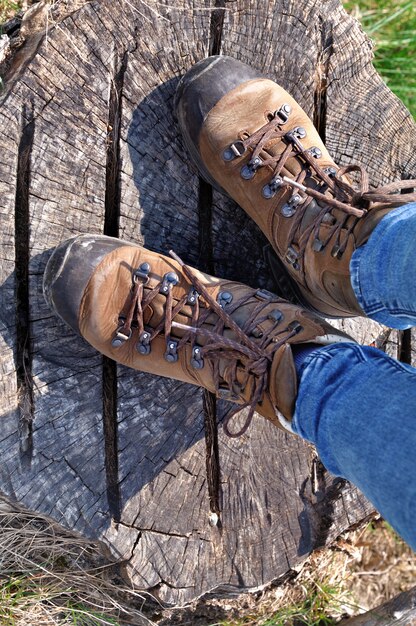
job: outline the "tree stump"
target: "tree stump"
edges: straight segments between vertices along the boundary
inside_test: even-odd
[[[374,509],[356,488],[327,474],[311,446],[257,417],[247,433],[236,441],[226,437],[220,425],[231,405],[217,401],[218,431],[211,419],[214,400],[196,387],[128,370],[99,355],[55,317],[44,302],[41,285],[44,268],[54,246],[78,233],[103,233],[131,240],[163,253],[172,248],[190,264],[234,280],[273,289],[271,274],[261,252],[266,240],[238,206],[199,179],[189,161],[173,116],[173,97],[178,80],[193,63],[213,53],[229,54],[255,67],[284,86],[314,120],[332,155],[342,165],[358,160],[368,168],[374,185],[414,176],[416,132],[409,113],[383,83],[371,64],[371,45],[356,21],[346,14],[337,0],[217,0],[214,8],[211,0],[96,0],[84,3],[67,1],[63,17],[45,4],[41,33],[17,53],[9,69],[0,113],[3,143],[0,174],[2,223],[1,250],[1,369],[0,490],[32,510],[48,514],[63,525],[107,544],[135,585],[155,592],[163,602],[180,605],[209,591],[230,592],[257,588],[286,574],[316,548],[330,543],[339,533],[366,518]],[[363,343],[373,342],[396,353],[399,338],[368,319],[337,322]]]
[[[361,615],[339,622],[339,626],[414,626],[416,622],[416,587],[413,588],[396,596],[378,607]]]

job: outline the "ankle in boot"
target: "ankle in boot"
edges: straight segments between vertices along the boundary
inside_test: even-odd
[[[381,218],[394,207],[416,199],[416,194],[393,195],[397,190],[416,187],[416,181],[402,181],[374,190],[370,190],[367,174],[360,165],[352,165],[340,168],[332,160],[312,122],[296,101],[281,87],[252,68],[230,57],[214,56],[199,62],[187,72],[178,85],[175,103],[178,121],[191,156],[203,178],[232,197],[257,223],[269,240],[276,255],[272,268],[278,276],[284,270],[296,295],[308,307],[327,316],[341,317],[364,314],[356,299],[350,280],[349,264],[353,251],[365,242]],[[359,185],[353,185],[349,177],[350,172],[359,178]]]

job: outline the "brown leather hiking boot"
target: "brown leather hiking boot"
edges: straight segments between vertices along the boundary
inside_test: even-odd
[[[44,291],[47,302],[61,318],[100,352],[129,367],[201,386],[224,398],[250,408],[245,429],[255,410],[278,426],[282,425],[289,430],[297,392],[297,379],[291,345],[311,342],[323,345],[353,340],[311,313],[280,299],[270,292],[253,289],[242,284],[209,276],[187,266],[174,254],[169,258],[136,245],[105,236],[84,235],[70,239],[56,248],[47,265],[44,278]]]
[[[403,181],[370,191],[367,173],[357,165],[338,168],[328,153],[311,121],[294,99],[281,87],[246,65],[230,57],[214,56],[199,62],[183,77],[178,86],[175,105],[179,123],[187,146],[202,176],[213,185],[229,194],[252,217],[268,238],[278,258],[276,276],[280,276],[282,267],[288,275],[293,289],[302,303],[325,315],[340,317],[364,314],[357,301],[350,282],[349,263],[354,250],[365,243],[380,219],[394,207],[416,199],[416,194],[390,195],[400,189],[416,187],[416,181]],[[347,176],[351,172],[358,173],[360,181],[356,189]]]

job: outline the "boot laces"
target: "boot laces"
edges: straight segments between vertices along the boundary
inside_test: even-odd
[[[191,345],[191,366],[198,370],[203,368],[207,359],[211,364],[217,397],[237,402],[241,405],[230,413],[224,422],[224,430],[229,437],[237,437],[243,434],[250,425],[256,407],[268,388],[270,368],[275,352],[303,329],[299,322],[290,322],[287,327],[277,330],[284,318],[276,308],[274,317],[270,315],[270,303],[280,301],[277,297],[263,290],[253,290],[233,302],[230,292],[220,292],[217,302],[191,268],[186,265],[172,250],[170,255],[180,264],[183,274],[189,283],[190,290],[178,300],[174,298],[173,287],[180,280],[175,272],[169,272],[152,287],[147,286],[151,269],[150,263],[143,263],[133,273],[131,289],[124,306],[119,315],[119,324],[112,341],[112,346],[118,348],[131,338],[136,328],[138,337],[136,348],[143,357],[151,353],[151,342],[159,335],[165,336],[166,346],[165,359],[172,363],[178,361],[178,351],[185,345]],[[160,293],[166,297],[163,319],[153,328],[144,323],[144,313]],[[249,316],[242,327],[238,326],[230,315],[254,296],[258,297],[259,303],[254,305]],[[229,430],[230,419],[244,408],[249,408],[243,427],[236,433]],[[258,325],[273,318],[272,328],[266,333],[260,334],[256,341],[252,341],[253,331],[258,335]],[[190,324],[184,324],[174,319],[186,308],[189,312],[189,305],[192,309]],[[216,313],[217,319],[212,330],[202,327],[212,313]],[[244,401],[241,395],[247,384],[251,384],[249,401]],[[224,336],[225,329],[230,329],[234,335],[234,339]],[[175,328],[183,333],[182,337],[174,336]],[[203,345],[196,343],[203,337]],[[241,382],[241,368],[245,374]],[[236,374],[240,369],[240,383]]]
[[[333,256],[340,258],[346,248],[349,236],[359,221],[377,202],[377,208],[388,208],[416,200],[416,193],[397,194],[396,192],[416,188],[416,180],[406,180],[394,182],[377,188],[370,188],[368,173],[360,164],[353,164],[336,169],[332,167],[323,168],[317,163],[322,154],[318,147],[305,148],[301,141],[306,135],[306,130],[300,126],[289,130],[283,128],[289,119],[291,108],[287,103],[278,110],[269,114],[269,121],[263,126],[252,134],[241,133],[238,140],[226,149],[223,154],[223,160],[228,161],[242,157],[251,151],[251,158],[241,169],[241,177],[250,181],[260,168],[268,167],[272,173],[271,180],[262,188],[262,194],[265,199],[271,199],[279,192],[290,192],[291,196],[281,211],[285,217],[295,217],[289,234],[289,247],[287,260],[296,266],[297,259],[303,257],[310,235],[314,233],[313,246],[316,251],[323,249],[336,234],[336,242],[332,251]],[[324,241],[320,240],[319,233],[321,224],[334,209],[340,210],[345,217],[337,218]],[[300,232],[301,222],[308,207],[313,199],[320,203],[321,209],[304,231]],[[294,158],[301,164],[301,171],[294,179],[281,175],[288,161]],[[271,155],[267,148],[279,141],[284,141],[285,147],[281,154]],[[354,172],[359,176],[355,187],[345,180],[345,176]],[[289,248],[298,235],[299,254]],[[312,178],[317,188],[302,183]],[[343,241],[339,240],[344,232]]]

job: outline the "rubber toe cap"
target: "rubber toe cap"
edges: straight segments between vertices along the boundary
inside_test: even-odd
[[[46,301],[62,320],[68,324],[72,329],[79,333],[78,317],[82,298],[86,287],[93,273],[104,257],[115,249],[127,244],[117,239],[100,235],[82,235],[70,239],[59,245],[54,251],[49,259],[45,270],[43,282],[43,290]]]
[[[263,77],[260,72],[231,57],[225,56],[212,56],[196,63],[182,78],[178,85],[175,97],[175,108],[178,120],[183,132],[185,128],[193,142],[197,144],[201,127],[210,110],[215,106],[220,99],[237,86],[250,80]]]

